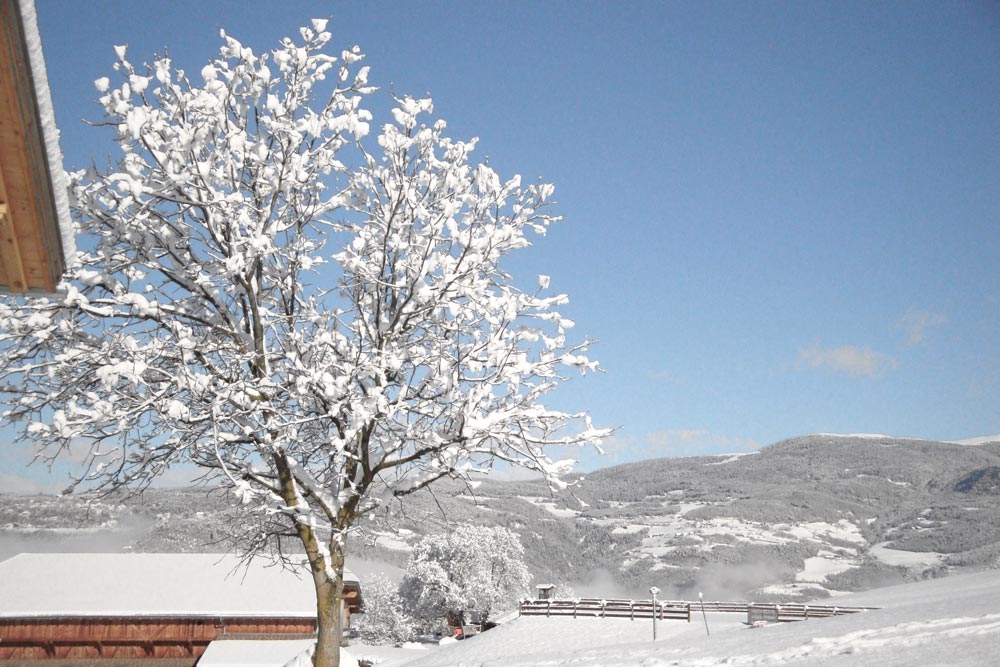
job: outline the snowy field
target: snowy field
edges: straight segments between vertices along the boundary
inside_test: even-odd
[[[906,666],[962,665],[978,667],[995,664],[1000,648],[1000,572],[991,571],[887,588],[837,598],[839,604],[882,607],[862,614],[748,629],[739,614],[708,614],[709,636],[699,613],[690,622],[660,622],[657,642],[652,642],[652,620],[545,618],[541,617],[519,618],[491,631],[465,641],[421,651],[391,650],[355,645],[349,649],[353,657],[372,656],[380,667],[562,667],[655,667],[678,666],[693,667],[790,664],[828,667],[853,665]]]
[[[630,565],[642,559],[655,559],[650,569],[656,571],[673,567],[666,559],[680,548],[675,541],[679,538],[687,538],[682,548],[710,551],[719,545],[713,540],[719,538],[740,543],[770,545],[778,544],[811,543],[823,546],[817,555],[806,559],[804,569],[796,574],[796,581],[818,584],[812,588],[822,587],[827,577],[859,566],[866,542],[858,526],[844,518],[836,523],[818,522],[768,524],[725,517],[697,520],[690,519],[687,515],[693,510],[704,505],[700,503],[681,503],[677,514],[657,517],[643,517],[640,521],[627,523],[617,519],[601,519],[594,522],[615,527],[612,532],[619,535],[647,531],[639,547],[630,551],[623,565]],[[915,567],[939,563],[943,557],[882,548],[871,550],[871,555],[890,564]],[[795,593],[795,586],[778,586],[767,589],[777,592]]]

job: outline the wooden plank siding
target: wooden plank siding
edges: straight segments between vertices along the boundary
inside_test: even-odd
[[[0,662],[15,660],[156,659],[189,659],[192,666],[211,642],[220,639],[254,636],[299,638],[315,636],[316,622],[314,618],[298,618],[194,617],[190,618],[126,617],[89,617],[0,618]]]
[[[15,293],[31,291],[53,292],[64,269],[62,241],[52,187],[52,180],[40,124],[36,94],[17,0],[0,0],[0,288]]]
[[[78,658],[70,659],[49,658],[51,659],[15,659],[3,661],[3,667],[192,667],[192,658],[164,658],[160,659],[150,658],[104,658],[84,659]]]

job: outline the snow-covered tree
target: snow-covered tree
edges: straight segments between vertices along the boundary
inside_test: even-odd
[[[487,615],[512,608],[525,595],[531,577],[524,562],[524,549],[517,535],[506,528],[463,525],[448,533],[425,536],[413,548],[400,589],[402,597],[415,618],[425,626],[437,625],[448,615],[465,610],[479,610]]]
[[[399,586],[383,575],[379,574],[364,579],[364,596],[365,604],[364,613],[358,617],[357,625],[362,640],[372,644],[397,643],[411,640],[415,633],[414,625],[410,617],[404,612],[402,599],[399,592]]]
[[[9,299],[0,303],[0,396],[8,406],[3,420],[21,423],[20,438],[35,445],[43,462],[70,451],[86,459],[77,483],[102,489],[143,488],[174,465],[193,465],[231,489],[256,520],[249,524],[243,553],[289,552],[282,540],[301,541],[315,585],[319,623],[316,665],[338,665],[343,562],[348,534],[366,513],[442,478],[467,477],[502,461],[542,471],[554,485],[568,463],[550,459],[548,446],[596,444],[607,432],[591,427],[586,413],[569,414],[546,407],[541,399],[561,381],[561,368],[595,369],[586,355],[587,342],[567,343],[570,322],[556,311],[568,299],[548,291],[548,276],[525,292],[503,271],[502,260],[556,220],[547,210],[553,186],[500,178],[488,165],[469,161],[476,142],[450,139],[428,100],[401,97],[374,142],[368,136],[373,118],[363,103],[373,91],[358,47],[330,54],[326,21],[317,20],[269,52],[259,54],[223,32],[220,54],[195,74],[177,69],[166,55],[136,68],[119,45],[114,77],[95,81],[106,125],[114,130],[121,155],[114,166],[73,174],[73,207],[82,249],[55,298]]]

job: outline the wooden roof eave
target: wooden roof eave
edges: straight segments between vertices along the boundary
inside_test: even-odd
[[[39,103],[19,0],[0,0],[0,290],[16,293],[53,293],[65,267],[65,257],[51,169],[40,117]]]

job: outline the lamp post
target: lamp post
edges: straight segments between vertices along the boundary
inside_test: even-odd
[[[653,640],[656,641],[657,637],[657,601],[656,596],[661,590],[654,586],[649,589],[652,599],[653,634]]]

